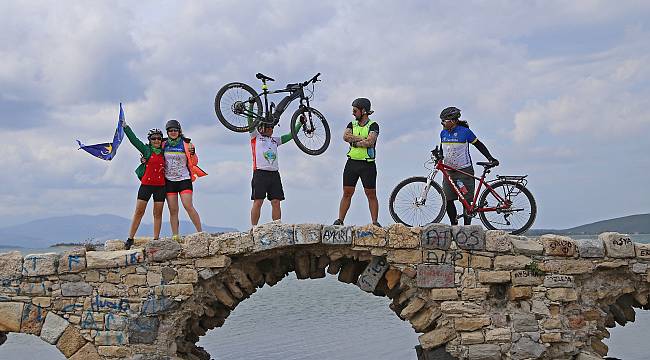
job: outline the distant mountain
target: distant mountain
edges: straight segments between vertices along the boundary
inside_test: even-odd
[[[75,215],[46,218],[8,227],[0,228],[0,246],[15,246],[37,248],[42,248],[58,243],[79,243],[89,240],[96,242],[102,242],[109,239],[123,239],[127,237],[131,219],[114,215],[105,214],[96,216],[84,215]],[[138,230],[138,236],[151,236],[153,231],[153,224],[142,223]],[[191,233],[195,231],[193,224],[187,221],[180,221],[180,234]],[[203,225],[203,230],[207,232],[221,232],[236,231],[236,229],[227,227],[216,227]],[[161,236],[171,236],[169,222],[162,224]]]
[[[604,220],[579,226],[561,230],[553,229],[532,229],[527,232],[528,235],[537,235],[549,233],[576,235],[598,234],[603,232],[612,231],[630,234],[650,234],[650,214],[638,214],[606,220]]]

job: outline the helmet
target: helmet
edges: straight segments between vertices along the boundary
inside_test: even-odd
[[[357,108],[363,111],[367,114],[372,114],[371,107],[371,103],[369,99],[365,98],[357,98],[352,102],[352,106]]]
[[[160,129],[156,128],[152,128],[154,129],[150,129],[147,135],[147,137],[148,139],[152,137],[154,135],[160,135],[162,137],[163,135],[163,133]]]
[[[180,123],[176,120],[172,119],[172,120],[167,121],[165,128],[167,130],[169,130],[171,128],[176,128],[180,130],[181,128],[181,127]]]
[[[446,107],[440,114],[440,119],[443,120],[455,120],[459,119],[461,114],[461,110],[455,107]]]
[[[260,122],[257,126],[258,133],[259,132],[263,132],[267,129],[271,128],[272,130],[273,126],[271,124],[263,123],[265,122]]]

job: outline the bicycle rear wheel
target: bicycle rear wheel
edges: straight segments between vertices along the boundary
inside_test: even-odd
[[[536,217],[536,202],[531,192],[521,184],[513,181],[497,181],[491,185],[494,191],[501,196],[504,201],[499,199],[488,189],[483,191],[480,198],[479,203],[482,208],[497,208],[497,211],[479,212],[479,217],[486,228],[492,230],[503,230],[513,234],[519,234],[524,232],[531,227]],[[510,202],[510,205],[503,202]]]
[[[232,131],[239,132],[247,132],[254,128],[261,118],[263,110],[262,102],[255,90],[244,83],[234,82],[225,85],[218,91],[215,97],[215,112],[220,122],[227,128]],[[252,122],[249,126],[249,118]]]
[[[291,120],[290,125],[293,138],[297,146],[304,152],[310,155],[320,155],[328,148],[331,137],[329,126],[324,116],[316,109],[309,107],[301,107],[293,113]],[[296,129],[296,124],[302,121],[302,126]]]
[[[420,205],[417,200],[422,194],[427,182],[427,177],[412,177],[404,180],[397,185],[392,191],[389,202],[389,211],[394,221],[409,226],[423,226],[430,223],[436,223],[441,221],[444,215],[446,199],[441,187],[438,183],[432,182],[426,197]]]

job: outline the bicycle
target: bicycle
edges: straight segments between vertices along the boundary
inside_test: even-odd
[[[531,227],[535,219],[537,210],[535,200],[531,192],[526,188],[527,182],[526,176],[498,176],[493,180],[485,181],[486,175],[490,173],[495,164],[491,162],[477,162],[476,164],[484,168],[480,178],[443,163],[444,156],[441,148],[437,147],[432,151],[431,158],[424,165],[431,173],[426,177],[418,176],[408,178],[400,182],[392,191],[389,202],[389,210],[394,221],[409,226],[422,226],[427,224],[440,222],[445,215],[446,197],[440,185],[434,180],[438,172],[442,172],[444,181],[448,181],[464,208],[467,215],[473,217],[478,215],[485,227],[490,230],[504,230],[512,234],[521,234]],[[463,174],[468,175],[479,181],[471,204],[466,200],[458,186],[451,180],[448,171],[457,171]],[[486,185],[484,191],[479,195],[482,185]]]
[[[237,132],[248,132],[262,124],[272,127],[278,124],[281,116],[291,102],[299,98],[300,103],[299,107],[292,115],[290,125],[293,138],[297,146],[304,152],[310,155],[318,155],[323,153],[329,145],[331,136],[329,126],[324,116],[316,109],[310,106],[309,100],[313,93],[315,84],[321,74],[319,73],[307,81],[287,84],[284,89],[269,91],[266,81],[275,81],[274,79],[258,72],[255,77],[262,81],[262,93],[258,94],[253,88],[244,83],[234,82],[224,85],[217,93],[215,100],[215,112],[220,122],[228,129]],[[269,105],[268,94],[285,93],[290,93],[282,99],[276,106],[272,101]],[[304,93],[309,84],[313,85],[309,96]],[[303,124],[297,129],[298,120]],[[261,96],[264,100],[264,104],[262,104]]]

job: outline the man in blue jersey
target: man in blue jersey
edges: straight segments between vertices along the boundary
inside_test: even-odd
[[[440,115],[441,122],[443,129],[440,134],[441,144],[443,150],[444,158],[443,163],[469,174],[474,174],[469,148],[470,143],[476,147],[492,164],[492,166],[497,166],[499,163],[490,153],[484,144],[478,140],[475,134],[470,130],[467,122],[460,120],[460,109],[453,107],[448,107],[443,110]],[[455,171],[449,171],[450,178],[464,194],[463,195],[466,201],[471,204],[475,189],[474,178],[468,175]],[[458,220],[457,211],[454,201],[459,198],[447,180],[443,181],[443,191],[446,197],[446,211],[452,225],[458,225]],[[467,215],[465,210],[463,210],[464,225],[471,225],[471,217]]]

